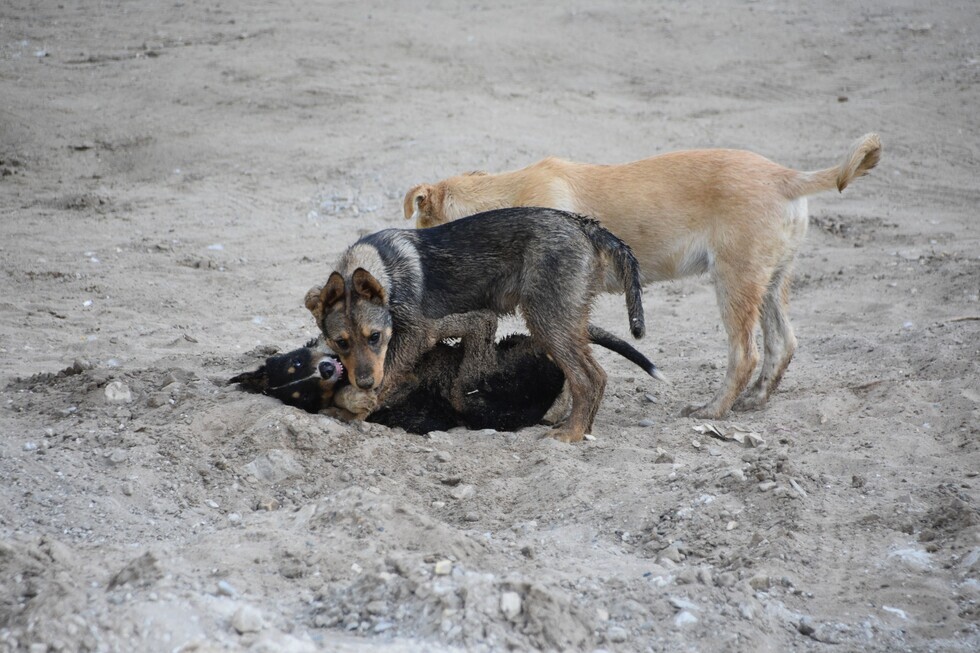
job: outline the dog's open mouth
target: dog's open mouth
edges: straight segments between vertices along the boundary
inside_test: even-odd
[[[340,360],[329,356],[322,359],[319,363],[317,368],[321,378],[326,381],[336,383],[342,380],[346,377],[346,370]]]

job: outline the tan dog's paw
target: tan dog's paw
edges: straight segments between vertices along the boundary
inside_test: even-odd
[[[691,417],[699,419],[721,419],[727,411],[720,411],[709,404],[700,406],[690,405],[684,408],[681,412],[681,416],[686,417]]]

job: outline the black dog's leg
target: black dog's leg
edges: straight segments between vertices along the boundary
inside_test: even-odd
[[[431,332],[436,342],[449,338],[462,338],[463,354],[458,373],[450,391],[451,404],[458,411],[464,411],[467,394],[473,391],[480,381],[494,370],[496,363],[495,339],[498,319],[497,314],[488,310],[481,310],[447,316],[436,321]]]

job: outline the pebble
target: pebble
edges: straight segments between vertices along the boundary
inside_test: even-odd
[[[453,565],[451,560],[445,559],[439,561],[435,563],[434,568],[434,573],[437,575],[448,575],[451,573]]]
[[[38,446],[35,442],[26,442],[23,446],[23,450],[26,451],[32,451],[37,450]]]
[[[458,500],[465,500],[475,495],[475,487],[470,484],[461,484],[454,488],[450,493],[452,497]]]
[[[777,483],[774,481],[765,481],[758,484],[758,489],[763,492],[771,490],[777,486]]]
[[[209,499],[207,500],[206,501],[206,505],[211,508],[213,509],[217,509],[219,508],[219,504],[213,500]]]
[[[262,613],[256,608],[252,606],[244,605],[237,609],[232,617],[231,622],[232,627],[240,634],[259,632],[263,626],[263,620]]]
[[[228,513],[228,518],[229,522],[233,525],[239,525],[242,521],[242,515],[236,512]]]
[[[750,578],[748,582],[751,587],[756,590],[764,591],[769,589],[771,585],[771,580],[769,576],[762,574],[758,574]]]
[[[676,615],[674,619],[675,626],[682,627],[697,623],[698,619],[694,614],[687,610],[683,610]]]
[[[674,457],[662,448],[658,447],[656,450],[656,457],[654,462],[662,464],[665,463],[674,463]]]
[[[440,462],[451,462],[452,458],[451,454],[445,451],[440,451],[436,453],[436,459]]]
[[[660,552],[660,557],[670,560],[673,562],[680,562],[684,559],[678,547],[676,544],[672,544]]]
[[[388,611],[388,604],[382,600],[375,600],[365,604],[365,610],[370,614],[376,616],[386,614]]]
[[[475,512],[469,512],[464,516],[464,520],[468,522],[475,522],[480,520],[480,515]]]
[[[120,404],[131,403],[133,399],[132,393],[127,385],[120,381],[112,381],[105,386],[104,393],[107,402],[111,404]]]
[[[128,460],[128,453],[126,450],[117,448],[112,451],[107,457],[110,463],[114,465],[119,465]]]
[[[234,597],[238,595],[237,591],[231,584],[224,580],[222,580],[217,582],[217,590],[218,594],[223,596]]]
[[[698,606],[692,602],[681,597],[675,597],[673,596],[668,598],[669,602],[675,609],[683,611],[683,610],[694,611],[699,610]]]
[[[655,403],[656,401],[656,397],[651,394],[645,394],[644,397],[647,401],[651,403]]]
[[[652,426],[656,423],[654,419],[649,418],[645,418],[639,421],[639,426],[644,427],[648,427]]]
[[[520,595],[515,592],[505,592],[501,595],[500,602],[500,610],[508,620],[514,621],[521,611],[522,601]]]
[[[609,641],[613,643],[620,643],[625,642],[628,638],[628,634],[625,628],[617,626],[612,626],[606,631],[606,636]]]
[[[272,512],[279,509],[280,503],[274,498],[266,497],[258,500],[255,510],[263,510],[268,512]]]

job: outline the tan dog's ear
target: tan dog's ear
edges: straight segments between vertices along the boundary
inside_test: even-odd
[[[408,220],[417,219],[420,212],[427,201],[432,187],[427,184],[419,184],[409,190],[404,199],[403,207],[404,217]]]
[[[365,299],[380,306],[385,306],[386,296],[383,288],[376,278],[363,268],[357,268],[352,275],[352,282],[354,292]]]

